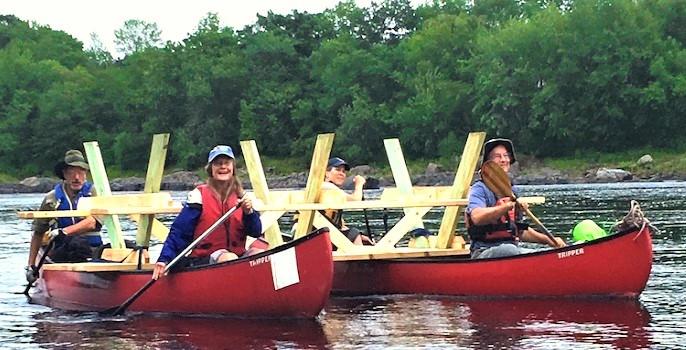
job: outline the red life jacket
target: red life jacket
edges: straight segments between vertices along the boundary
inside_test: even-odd
[[[466,220],[465,221],[469,235],[472,240],[477,240],[487,242],[493,242],[509,240],[514,240],[517,236],[517,227],[515,224],[516,216],[515,209],[513,208],[505,215],[501,216],[496,224],[478,225],[473,224],[470,218],[465,211]],[[511,197],[505,197],[497,200],[496,206],[511,202]]]
[[[239,256],[245,254],[246,237],[248,236],[244,233],[243,218],[243,211],[239,208],[222,224],[219,226],[192,250],[191,257],[203,257],[208,256],[215,251],[219,249],[226,249]],[[236,205],[239,198],[235,193],[231,193],[222,204],[218,193],[206,184],[197,187],[201,194],[202,198],[202,211],[193,235],[193,239],[196,239],[213,224],[224,214]]]

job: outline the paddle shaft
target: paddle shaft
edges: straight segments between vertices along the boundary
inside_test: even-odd
[[[36,267],[36,272],[37,274],[40,270],[46,259],[48,254],[51,250],[55,244],[54,239],[53,237],[49,242],[47,247],[43,253]],[[25,289],[22,294],[27,295],[28,297],[28,293],[30,289],[33,285],[33,283],[28,283]]]
[[[239,201],[236,205],[224,214],[187,247],[173,259],[170,263],[165,266],[164,272],[165,276],[173,266],[182,258],[189,254],[194,247],[196,246],[210,234],[220,225],[225,221],[241,206],[242,202]],[[150,279],[147,283],[112,312],[112,316],[120,315],[149,288],[158,280],[154,279]]]
[[[188,255],[191,251],[196,246],[210,234],[220,225],[225,221],[239,208],[242,203],[239,201],[236,205],[224,214],[195,240],[179,254],[165,267],[165,274],[182,258]]]
[[[510,180],[507,174],[499,165],[489,159],[482,165],[481,169],[482,179],[488,188],[497,195],[510,197],[513,201],[517,201],[517,197],[513,191]],[[557,242],[552,234],[532,212],[526,206],[521,205],[527,215],[533,221],[542,229],[544,233],[551,241],[556,246]]]
[[[363,213],[366,227],[367,233],[367,235],[372,242],[374,242],[372,235],[368,217],[368,214],[366,209],[363,209]],[[364,202],[364,194],[362,194],[362,198],[361,198]]]

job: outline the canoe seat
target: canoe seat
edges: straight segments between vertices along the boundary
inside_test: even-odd
[[[87,272],[122,271],[130,271],[137,270],[137,263],[112,263],[90,262],[85,262],[83,263],[62,263],[44,264],[42,268],[45,270],[53,270],[68,271]],[[151,272],[155,264],[147,263],[142,265],[142,270]]]

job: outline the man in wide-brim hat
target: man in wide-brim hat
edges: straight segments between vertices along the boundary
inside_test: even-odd
[[[565,247],[564,241],[557,236],[553,240],[525,224],[518,203],[507,197],[500,198],[479,178],[470,188],[469,195],[469,202],[465,210],[465,223],[470,239],[471,258],[496,258],[510,256],[527,252],[517,245],[521,241],[551,245],[551,247]],[[509,175],[512,165],[516,160],[513,144],[511,140],[503,138],[494,138],[484,143],[482,164],[488,161],[493,162]],[[512,188],[513,193],[517,194],[516,188]]]
[[[54,242],[52,248],[48,255],[54,262],[74,262],[85,261],[92,256],[93,250],[103,244],[99,232],[101,225],[93,216],[85,217],[69,217],[49,219],[35,219],[32,226],[33,232],[26,271],[26,278],[31,284],[37,278],[36,257],[46,234]],[[54,166],[54,174],[63,180],[45,195],[39,210],[51,211],[58,210],[77,210],[79,198],[92,196],[92,184],[86,180],[89,167],[82,153],[78,150],[68,150],[63,158]]]

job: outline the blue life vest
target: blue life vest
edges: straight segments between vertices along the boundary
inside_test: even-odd
[[[58,183],[54,188],[58,206],[57,204],[56,210],[76,210],[80,198],[85,197],[91,197],[91,192],[92,184],[86,181],[79,192],[77,192],[73,201],[70,201],[63,188],[63,183]],[[57,228],[64,228],[80,222],[84,217],[59,217],[61,218],[56,218]],[[83,236],[87,238],[90,245],[94,247],[97,246],[102,245],[102,240],[99,233],[96,234],[84,234]]]

